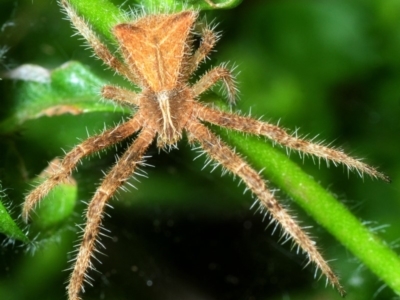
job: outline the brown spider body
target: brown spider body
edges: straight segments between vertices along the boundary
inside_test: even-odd
[[[175,144],[181,138],[183,129],[192,113],[194,94],[186,85],[190,54],[188,49],[191,45],[187,43],[188,36],[197,16],[196,12],[184,12],[184,13],[161,17],[155,15],[137,20],[134,24],[121,24],[116,26],[113,31],[119,42],[124,58],[132,72],[142,79],[137,82],[142,88],[142,95],[138,100],[138,115],[142,115],[158,136],[158,145],[162,147]],[[168,31],[163,30],[168,26]]]
[[[359,160],[349,157],[341,151],[300,139],[289,134],[280,127],[246,117],[213,109],[198,102],[198,96],[221,80],[232,103],[234,101],[236,90],[234,78],[231,71],[224,66],[215,67],[193,84],[189,84],[189,78],[213,48],[218,38],[211,28],[205,27],[201,33],[202,38],[198,49],[193,50],[194,28],[198,13],[190,10],[173,14],[155,14],[141,17],[131,22],[117,25],[113,29],[113,33],[118,41],[123,58],[123,62],[113,55],[77,14],[66,0],[60,2],[74,25],[89,43],[96,55],[110,67],[142,89],[140,94],[119,87],[106,85],[102,90],[103,97],[121,104],[133,107],[137,110],[131,119],[94,137],[89,138],[66,154],[58,170],[54,171],[48,179],[28,194],[23,209],[23,217],[26,222],[31,209],[53,188],[67,178],[82,158],[119,142],[132,135],[137,134],[136,139],[105,177],[89,204],[86,214],[86,224],[68,287],[69,300],[81,299],[79,295],[83,287],[83,282],[88,279],[87,270],[92,267],[91,258],[96,250],[96,244],[106,204],[118,188],[124,184],[142,162],[145,152],[155,138],[159,148],[174,147],[185,131],[191,144],[197,143],[210,158],[232,173],[240,177],[247,186],[259,200],[261,205],[269,211],[272,219],[280,224],[285,235],[290,238],[307,254],[309,261],[314,263],[343,296],[345,292],[336,276],[317,249],[315,244],[283,207],[281,206],[258,173],[236,153],[226,145],[203,124],[205,122],[252,134],[264,136],[286,147],[339,163],[345,164],[351,169],[387,180],[385,176]]]

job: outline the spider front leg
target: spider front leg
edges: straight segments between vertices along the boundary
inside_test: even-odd
[[[111,100],[115,102],[123,105],[134,106],[139,106],[139,95],[129,90],[120,87],[109,85],[107,85],[102,88],[101,93],[104,98]]]
[[[155,132],[151,129],[145,128],[140,133],[134,142],[117,162],[110,172],[106,176],[90,202],[86,214],[86,226],[83,233],[82,240],[76,259],[67,289],[68,291],[69,300],[77,300],[81,299],[79,296],[80,291],[83,290],[83,281],[88,281],[87,268],[93,268],[90,259],[96,250],[96,241],[101,225],[104,210],[107,202],[113,195],[120,186],[124,184],[134,172],[136,167],[141,164],[141,160],[145,152],[155,137]]]
[[[202,78],[191,87],[195,97],[198,96],[207,90],[219,81],[221,80],[226,88],[228,98],[230,104],[234,104],[237,92],[236,84],[233,74],[232,76],[232,71],[222,64],[221,66],[212,69],[201,77]]]
[[[141,128],[141,117],[136,117],[116,127],[106,131],[99,135],[89,138],[74,148],[68,153],[66,155],[62,161],[57,171],[50,176],[50,177],[28,194],[23,205],[22,216],[23,220],[27,222],[31,209],[57,185],[67,178],[80,160],[84,157],[101,150],[109,146],[117,143],[121,141],[136,132]]]
[[[110,68],[116,70],[117,72],[131,81],[138,83],[140,83],[139,78],[125,65],[116,57],[112,54],[105,44],[100,41],[100,40],[85,21],[80,17],[78,15],[71,5],[67,0],[60,0],[60,4],[62,5],[70,20],[81,35],[87,40],[89,44],[95,52],[96,56],[106,63]]]
[[[364,173],[368,174],[373,177],[376,177],[388,182],[390,181],[389,177],[381,173],[374,168],[364,163],[360,160],[349,156],[339,149],[330,148],[319,143],[314,143],[310,141],[296,137],[288,133],[283,129],[278,126],[274,125],[247,117],[216,110],[199,104],[196,104],[197,117],[201,120],[220,126],[247,133],[264,136],[277,143],[305,154],[310,154],[326,160],[327,162],[332,161],[334,164],[339,163],[345,165],[351,170],[353,169],[357,171],[362,175]]]
[[[192,56],[190,56],[189,65],[189,66],[185,72],[187,76],[190,76],[198,67],[201,62],[205,60],[210,52],[214,47],[219,37],[210,27],[206,26],[202,29],[201,37],[201,41],[200,44],[198,48]]]
[[[321,255],[316,247],[314,242],[309,237],[288,213],[277,201],[271,192],[267,188],[264,181],[257,172],[253,169],[241,158],[236,154],[218,138],[206,127],[197,121],[191,121],[187,127],[188,132],[191,139],[199,142],[201,146],[204,150],[211,158],[234,174],[240,177],[247,186],[258,198],[261,203],[270,213],[273,221],[277,221],[282,227],[284,235],[287,239],[291,238],[298,246],[306,252],[310,261],[315,263],[316,265],[328,279],[332,285],[336,287],[340,294],[344,296],[346,292],[340,284],[338,279],[325,260]]]

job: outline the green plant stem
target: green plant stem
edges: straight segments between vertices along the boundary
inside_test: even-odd
[[[222,130],[217,131],[227,143],[236,148],[238,152],[246,156],[248,161],[257,169],[263,169],[263,175],[286,193],[321,225],[334,236],[391,288],[400,295],[400,260],[397,254],[390,249],[387,244],[369,230],[340,202],[314,180],[284,154],[267,143],[262,139],[250,136],[246,137],[239,133]]]
[[[0,182],[0,232],[4,234],[12,239],[16,239],[21,241],[25,243],[28,243],[29,241],[28,237],[27,237],[12,218],[7,211],[6,207],[3,204],[4,199],[6,196],[3,190],[2,191],[2,186]]]

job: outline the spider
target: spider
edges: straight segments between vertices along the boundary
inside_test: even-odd
[[[176,13],[143,14],[132,21],[115,25],[111,31],[118,42],[121,59],[113,54],[80,17],[66,0],[61,0],[61,4],[74,26],[87,41],[99,58],[107,65],[140,89],[140,93],[116,86],[107,85],[102,88],[101,93],[104,98],[132,108],[135,112],[129,120],[98,135],[88,138],[65,155],[59,167],[46,180],[27,195],[23,208],[22,217],[27,223],[30,210],[57,185],[66,179],[82,158],[111,146],[133,135],[138,136],[105,177],[88,205],[82,239],[72,270],[67,289],[69,300],[78,300],[83,289],[83,283],[89,280],[88,270],[93,267],[91,260],[95,250],[105,208],[110,199],[144,161],[144,156],[151,143],[156,139],[158,148],[168,150],[174,148],[185,132],[190,144],[198,146],[214,161],[233,174],[239,177],[259,200],[260,204],[268,210],[273,220],[281,225],[284,235],[290,238],[307,254],[309,261],[316,265],[342,296],[346,293],[338,278],[317,249],[314,243],[287,211],[276,199],[258,172],[228,146],[203,123],[208,123],[242,132],[265,137],[288,148],[346,165],[350,169],[386,180],[386,176],[357,159],[351,157],[340,151],[293,136],[280,127],[248,117],[216,109],[198,101],[199,96],[220,81],[226,91],[230,103],[234,103],[237,92],[233,71],[224,64],[213,68],[192,84],[189,79],[214,47],[219,37],[211,26],[202,26],[200,34],[201,38],[198,48],[194,46],[198,13],[194,10],[188,10]]]

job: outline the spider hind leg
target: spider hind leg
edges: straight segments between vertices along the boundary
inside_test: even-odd
[[[272,124],[247,117],[218,110],[207,107],[200,104],[196,104],[197,117],[201,120],[206,122],[238,131],[266,137],[272,141],[288,148],[298,151],[302,154],[308,154],[327,161],[344,165],[350,170],[355,170],[361,175],[365,173],[369,175],[373,178],[379,178],[390,183],[390,178],[369,165],[365,164],[362,160],[351,157],[339,149],[331,148],[320,143],[300,138],[295,135],[290,134],[285,130],[278,126]]]
[[[197,121],[192,121],[188,126],[188,131],[191,137],[191,141],[197,141],[209,156],[235,175],[239,176],[250,190],[257,196],[260,202],[269,212],[272,218],[278,222],[281,226],[283,231],[283,235],[293,240],[307,255],[310,261],[314,262],[316,265],[336,288],[343,297],[346,294],[337,277],[331,269],[327,262],[320,253],[315,244],[287,211],[286,209],[282,207],[271,192],[267,188],[264,181],[257,172],[248,165],[240,156],[236,154],[206,127]]]

